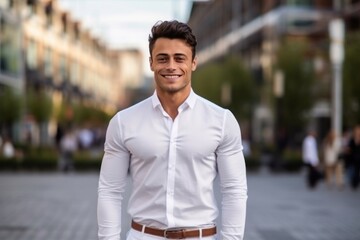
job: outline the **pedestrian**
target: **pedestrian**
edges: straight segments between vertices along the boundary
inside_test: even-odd
[[[127,210],[131,217],[131,228],[128,233],[127,240],[142,239],[178,239],[182,238],[201,239],[216,239],[217,231],[222,239],[242,240],[244,235],[247,195],[247,182],[240,128],[233,114],[228,110],[224,109],[197,95],[191,88],[191,74],[197,68],[196,47],[197,43],[190,27],[184,23],[173,21],[160,21],[153,26],[149,35],[150,67],[154,74],[155,90],[152,96],[133,106],[117,113],[109,123],[106,136],[103,159],[99,178],[98,201],[98,235],[101,240],[119,239],[121,231],[121,204],[128,174],[132,182],[132,189]],[[215,226],[218,212],[213,183],[219,174],[222,197],[222,226]]]
[[[2,154],[4,158],[10,159],[15,158],[16,154],[16,151],[14,146],[12,142],[10,137],[6,135],[3,141],[2,148]]]
[[[349,151],[348,155],[349,159],[349,163],[350,183],[352,189],[355,190],[358,188],[360,176],[360,125],[356,125],[354,128],[353,135],[349,143],[348,151]]]
[[[341,147],[342,147],[340,138],[336,136],[335,130],[330,130],[327,134],[324,140],[323,147],[323,151],[325,171],[325,177],[327,185],[329,189],[336,185],[340,190],[343,189],[343,162],[339,159],[341,151]],[[333,182],[335,178],[335,185]]]
[[[321,177],[319,170],[320,165],[319,164],[319,159],[318,148],[316,138],[316,131],[314,130],[309,130],[306,137],[304,139],[302,145],[302,155],[305,166],[306,164],[307,170],[307,183],[308,187],[312,189],[315,188],[318,182]]]
[[[71,128],[67,130],[66,130],[60,142],[60,161],[59,166],[61,171],[66,172],[68,172],[74,170],[74,161],[73,163],[74,154],[78,149],[78,144],[77,137],[73,129]]]

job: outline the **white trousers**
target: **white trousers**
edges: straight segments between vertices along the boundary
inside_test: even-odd
[[[135,230],[131,228],[127,234],[127,240],[164,240],[167,238],[161,237],[160,237],[148,234]],[[214,236],[203,237],[195,238],[190,238],[184,240],[217,240],[216,235],[212,235]]]

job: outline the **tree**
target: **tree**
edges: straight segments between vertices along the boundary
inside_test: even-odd
[[[277,117],[278,125],[282,126],[287,133],[293,136],[297,133],[304,127],[308,119],[307,116],[313,105],[315,97],[313,90],[315,79],[311,61],[307,61],[305,53],[308,51],[307,45],[303,42],[291,40],[287,40],[280,48],[277,55],[278,62],[275,68],[281,70],[284,75],[284,93],[281,99],[280,106],[276,106],[282,109]]]
[[[53,107],[53,103],[51,97],[44,91],[46,90],[33,91],[35,90],[29,90],[27,97],[27,107],[28,113],[34,117],[35,121],[39,124],[40,130],[40,145],[44,145],[48,144],[48,136],[47,125],[50,118],[52,114]]]
[[[251,115],[251,107],[253,103],[255,90],[254,87],[254,83],[248,70],[243,65],[239,58],[232,56],[227,56],[223,62],[210,63],[200,68],[194,72],[192,86],[197,93],[202,96],[219,105],[227,108],[231,110],[237,118],[244,120],[249,120]]]
[[[343,67],[343,117],[344,125],[350,127],[354,126],[356,124],[360,123],[360,76],[359,72],[360,60],[360,32],[356,32],[348,35],[346,39],[345,46],[345,57]]]
[[[11,129],[13,124],[18,120],[20,119],[22,111],[22,99],[21,95],[15,93],[13,89],[12,88],[5,86],[0,93],[0,125],[1,133],[9,135],[12,135]]]

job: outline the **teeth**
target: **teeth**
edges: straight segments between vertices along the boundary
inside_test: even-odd
[[[164,77],[169,78],[178,78],[180,76],[176,75],[167,75]]]

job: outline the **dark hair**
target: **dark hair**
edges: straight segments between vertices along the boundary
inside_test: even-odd
[[[192,59],[194,59],[196,54],[196,47],[197,43],[196,38],[192,32],[192,30],[187,24],[174,20],[172,21],[160,21],[158,22],[152,27],[151,32],[148,39],[149,43],[149,46],[150,56],[152,56],[152,51],[155,43],[158,38],[181,39],[183,40],[191,47],[192,51]]]

